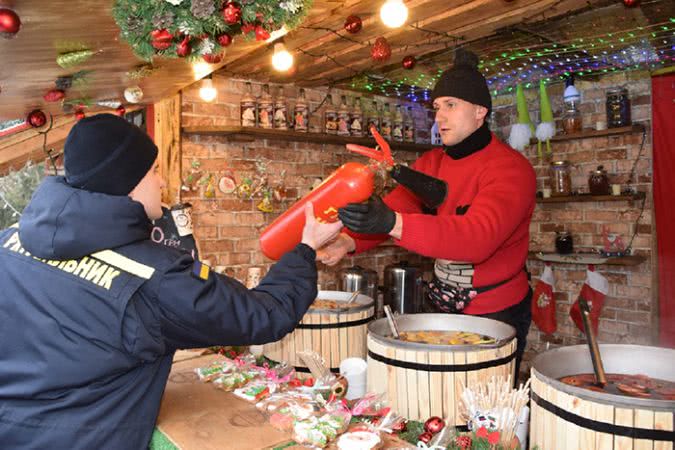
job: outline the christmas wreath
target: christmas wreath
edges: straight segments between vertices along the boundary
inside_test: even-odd
[[[235,36],[243,35],[248,39],[265,40],[269,38],[271,32],[279,29],[284,25],[289,29],[299,24],[311,7],[311,0],[286,0],[282,1],[260,0],[243,0],[239,3],[228,0],[116,0],[113,7],[113,16],[121,31],[121,37],[129,43],[136,54],[141,58],[150,61],[154,56],[173,58],[179,57],[202,58],[210,63],[218,63],[222,58],[224,48],[230,45]]]

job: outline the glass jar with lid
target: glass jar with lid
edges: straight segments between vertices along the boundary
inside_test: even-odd
[[[610,187],[607,172],[601,164],[596,170],[591,171],[588,182],[591,195],[609,195],[610,191]]]
[[[549,170],[550,180],[552,190],[551,192],[553,196],[564,196],[571,195],[571,178],[570,163],[567,161],[556,161],[551,163]]]
[[[563,114],[562,121],[563,132],[566,134],[571,134],[580,133],[582,130],[582,118],[581,113],[574,102],[570,103],[567,103],[565,109],[565,113]]]
[[[612,128],[628,126],[631,124],[631,112],[630,101],[628,97],[628,92],[626,88],[616,88],[606,91],[606,111],[608,128]]]

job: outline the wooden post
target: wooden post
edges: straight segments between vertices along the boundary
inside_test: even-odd
[[[154,127],[154,140],[159,150],[158,160],[161,175],[165,182],[166,186],[162,193],[162,201],[170,206],[180,202],[181,170],[181,155],[180,126],[181,106],[180,93],[160,101],[154,105],[154,117],[147,119],[152,120]]]

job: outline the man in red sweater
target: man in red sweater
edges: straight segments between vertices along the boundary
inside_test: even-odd
[[[518,341],[517,368],[522,356],[531,319],[530,304],[532,295],[525,266],[528,252],[530,219],[535,205],[536,178],[533,168],[526,158],[496,138],[489,130],[486,118],[491,109],[491,100],[485,79],[477,69],[477,56],[468,52],[458,51],[453,68],[444,72],[432,93],[435,118],[443,143],[443,148],[435,148],[422,155],[411,168],[445,181],[448,187],[447,197],[431,215],[416,195],[400,184],[383,198],[374,195],[366,203],[352,204],[340,209],[339,217],[348,230],[340,234],[335,241],[318,252],[317,259],[332,266],[349,253],[366,251],[391,237],[397,245],[419,254],[435,259],[434,278],[430,284],[429,299],[438,311],[484,316],[508,323],[516,328]]]

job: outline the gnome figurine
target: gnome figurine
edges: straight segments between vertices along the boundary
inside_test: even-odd
[[[521,84],[517,84],[517,89],[516,98],[517,102],[518,122],[511,127],[508,143],[511,147],[522,152],[529,143],[531,138],[535,131],[535,128],[530,118],[523,89]]]
[[[540,80],[540,105],[541,123],[537,126],[535,134],[538,140],[538,153],[540,158],[542,158],[542,149],[541,145],[542,141],[546,142],[547,153],[552,153],[550,145],[550,140],[555,134],[555,125],[552,111],[544,80]]]

